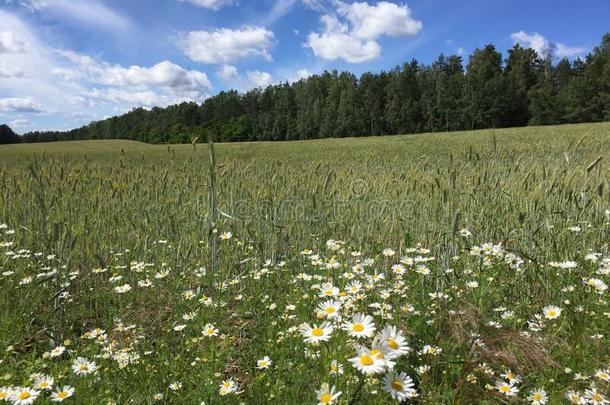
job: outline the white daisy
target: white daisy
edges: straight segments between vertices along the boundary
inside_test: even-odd
[[[311,343],[316,344],[320,342],[329,340],[333,331],[333,326],[326,322],[321,323],[323,324],[310,326],[309,324],[305,323],[300,325],[299,328],[301,335],[303,336],[306,343]]]
[[[418,394],[414,387],[413,379],[406,374],[407,373],[402,372],[398,374],[392,371],[385,375],[383,382],[383,387],[384,391],[388,392],[392,397],[400,402],[410,398],[416,397]]]
[[[374,335],[376,328],[372,317],[368,315],[358,313],[352,316],[352,320],[346,322],[342,325],[342,329],[349,333],[347,334],[352,337],[359,338],[371,337]]]

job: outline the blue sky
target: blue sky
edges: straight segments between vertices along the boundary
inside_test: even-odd
[[[503,53],[517,41],[540,51],[553,42],[557,55],[572,58],[584,56],[599,44],[603,34],[609,30],[610,2],[604,0],[574,1],[550,0],[410,0],[406,1],[292,0],[0,0],[0,123],[8,123],[18,132],[40,129],[69,129],[141,106],[148,108],[193,100],[199,102],[223,90],[234,88],[242,91],[267,84],[294,80],[328,70],[348,70],[358,74],[367,71],[387,70],[413,58],[428,65],[440,54],[463,54],[465,59],[476,48],[492,42]]]

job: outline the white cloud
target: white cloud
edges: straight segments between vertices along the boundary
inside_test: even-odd
[[[96,27],[112,31],[126,31],[131,27],[132,23],[128,18],[118,13],[114,10],[98,0],[81,0],[77,1],[71,0],[20,0],[19,3],[33,12],[43,12],[47,14],[52,14],[55,18],[72,20],[84,25]]]
[[[0,98],[0,112],[18,112],[37,113],[41,113],[45,111],[43,107],[30,98]]]
[[[155,97],[164,100],[183,99],[200,101],[207,96],[212,86],[206,74],[195,70],[186,70],[181,67],[166,60],[150,67],[132,66],[127,68],[119,65],[114,65],[103,61],[99,62],[88,56],[69,51],[60,51],[64,57],[76,66],[71,69],[59,69],[54,72],[65,79],[71,79],[80,78],[90,83],[116,87],[105,92],[99,90],[93,94],[96,98],[104,94],[109,94],[108,100],[129,103],[127,96],[119,96],[120,92],[133,93],[133,99],[135,103],[149,106],[158,105],[163,103],[155,104]]]
[[[297,71],[296,71],[294,75],[293,75],[288,78],[288,82],[293,83],[291,82],[296,82],[302,79],[305,79],[313,75],[313,73],[306,69],[301,69]]]
[[[319,57],[326,60],[335,60],[342,59],[350,63],[360,63],[372,60],[380,56],[381,52],[381,47],[376,41],[370,40],[365,41],[350,34],[347,25],[341,23],[335,16],[325,15],[320,18],[324,26],[323,33],[310,33],[305,46],[311,48],[315,56]]]
[[[536,32],[530,34],[522,31],[516,32],[511,34],[511,38],[513,39],[514,43],[518,43],[523,46],[535,50],[539,56],[543,56],[546,50],[550,48],[554,51],[554,55],[560,58],[575,56],[584,52],[586,48],[578,47],[570,47],[564,44],[550,41],[540,34]]]
[[[347,18],[351,25],[353,35],[362,39],[373,40],[383,35],[394,37],[416,35],[423,28],[423,24],[419,21],[411,17],[410,11],[407,5],[400,6],[396,4],[384,1],[382,1],[373,6],[365,2],[358,2],[350,4],[341,3],[338,8],[338,12]]]
[[[30,123],[28,120],[19,118],[14,120],[9,123],[9,126],[13,128],[19,128],[24,127],[30,124]]]
[[[0,31],[0,54],[7,53],[20,53],[26,51],[26,44],[22,39],[17,37],[15,33],[10,31]]]
[[[10,120],[21,119],[23,114],[30,113],[29,122],[25,130],[75,127],[100,116],[121,114],[137,106],[163,106],[184,101],[201,101],[209,96],[212,87],[206,73],[195,70],[188,70],[166,60],[151,66],[124,66],[97,59],[68,50],[57,50],[47,44],[37,35],[35,30],[16,15],[0,10],[1,31],[11,32],[11,38],[26,44],[26,49],[18,53],[5,53],[0,56],[0,92],[2,99],[3,118]],[[44,111],[48,114],[31,114]],[[87,112],[86,116],[81,115],[83,111]]]
[[[187,2],[199,7],[210,9],[216,11],[226,6],[229,6],[237,3],[235,0],[177,0],[183,2]]]
[[[257,87],[263,87],[267,86],[273,82],[273,78],[271,74],[267,72],[263,72],[258,70],[256,71],[248,71],[247,74],[249,80]]]
[[[0,61],[0,78],[10,78],[23,77],[24,73],[22,69],[16,66],[12,66],[6,62],[2,61]]]
[[[399,5],[384,1],[379,2],[375,5],[370,5],[365,2],[359,2],[348,4],[338,0],[334,2],[337,8],[335,14],[326,14],[321,17],[323,28],[320,33],[313,32],[309,34],[307,42],[303,45],[312,49],[315,56],[328,60],[344,60],[350,63],[360,63],[372,60],[381,55],[381,46],[376,40],[383,36],[398,37],[417,35],[424,25],[413,18],[407,5]],[[317,7],[320,2],[312,2],[310,6]]]
[[[262,27],[252,26],[247,26],[237,30],[233,30],[224,28],[213,31],[192,31],[179,40],[179,44],[187,56],[194,61],[209,64],[228,64],[235,61],[251,57],[262,57],[268,61],[272,60],[270,50],[276,43],[274,33]]]
[[[226,80],[230,80],[234,79],[238,77],[238,71],[236,67],[231,65],[222,65],[217,71],[217,75],[223,79]]]

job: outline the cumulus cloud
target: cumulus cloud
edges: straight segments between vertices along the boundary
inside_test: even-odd
[[[10,78],[23,77],[24,73],[22,69],[18,67],[14,66],[12,66],[6,62],[2,61],[0,61],[0,78]]]
[[[269,85],[273,82],[273,78],[271,74],[267,72],[257,71],[248,71],[247,74],[249,80],[257,87],[264,87]]]
[[[43,107],[30,98],[0,98],[0,112],[18,112],[37,113],[41,113],[45,111]]]
[[[226,6],[229,6],[237,3],[235,0],[177,0],[183,2],[187,2],[199,7],[210,9],[216,11]]]
[[[382,1],[373,6],[365,2],[358,2],[350,4],[341,3],[338,9],[339,13],[346,17],[352,27],[352,34],[357,37],[363,39],[373,40],[383,35],[394,37],[408,36],[417,34],[424,26],[421,22],[411,17],[410,10],[406,5],[398,5],[390,2]]]
[[[246,26],[241,29],[235,30],[224,28],[213,31],[192,31],[179,40],[179,45],[188,57],[194,61],[207,64],[229,64],[238,60],[253,57],[262,57],[268,61],[272,60],[270,49],[275,46],[276,42],[273,32],[261,27],[253,26]]]
[[[62,19],[68,19],[82,24],[105,29],[111,31],[119,30],[126,31],[131,27],[132,23],[128,18],[122,15],[98,0],[81,0],[77,1],[71,0],[20,0],[18,3],[27,8],[32,12],[42,12],[53,15],[54,17]]]
[[[184,101],[202,101],[210,94],[212,86],[206,74],[197,70],[189,70],[167,60],[148,66],[124,66],[77,53],[68,49],[58,50],[45,43],[36,31],[15,14],[0,10],[1,31],[10,33],[11,43],[17,42],[26,45],[20,52],[0,54],[0,92],[2,99],[3,118],[15,120],[28,113],[29,124],[25,130],[50,128],[49,122],[56,122],[56,128],[74,127],[105,115],[120,114],[138,106],[163,106]],[[82,111],[96,111],[83,116]],[[47,113],[42,117],[39,113],[43,111]]]
[[[293,83],[291,82],[296,82],[302,79],[306,79],[314,74],[307,69],[301,69],[297,71],[296,71],[294,75],[293,75],[288,78],[288,82]]]
[[[535,50],[539,56],[543,56],[546,50],[551,49],[553,50],[555,56],[559,57],[559,58],[575,56],[584,52],[586,48],[578,47],[570,47],[564,44],[547,40],[546,38],[537,32],[527,33],[522,30],[511,34],[513,41],[525,47]]]
[[[310,48],[317,57],[328,60],[344,60],[350,63],[360,63],[372,60],[381,55],[381,46],[377,41],[381,36],[399,37],[417,35],[424,25],[419,21],[414,19],[407,5],[399,5],[384,1],[379,2],[375,5],[370,5],[366,2],[347,3],[336,1],[336,12],[332,14],[325,14],[320,19],[323,27],[321,32],[313,32],[309,34],[307,41],[304,45]],[[313,6],[319,4],[314,1]]]
[[[7,53],[20,53],[26,51],[26,44],[22,39],[17,37],[16,33],[11,31],[0,31],[0,54]]]
[[[114,101],[129,102],[128,94],[133,94],[132,100],[139,104],[150,106],[155,105],[155,97],[162,100],[187,99],[200,101],[206,97],[212,86],[206,74],[195,70],[187,70],[171,62],[166,60],[150,67],[133,66],[125,67],[103,61],[97,61],[89,56],[76,53],[72,51],[60,51],[64,57],[76,66],[72,69],[60,69],[55,72],[66,79],[80,78],[91,83],[117,87],[106,92],[98,90],[93,94],[95,98],[108,94],[107,99]]]
[[[238,71],[236,67],[231,65],[222,65],[217,71],[217,75],[223,79],[225,80],[229,80],[234,79],[238,77]]]

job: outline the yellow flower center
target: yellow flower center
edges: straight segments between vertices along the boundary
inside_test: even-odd
[[[28,392],[21,392],[18,396],[19,399],[21,400],[25,400],[31,397],[31,394]]]
[[[362,332],[364,329],[364,325],[361,323],[357,323],[353,325],[353,331],[358,332]]]
[[[591,396],[591,398],[592,400],[601,402],[603,399],[603,398],[600,394],[596,393]]]
[[[82,364],[79,366],[79,370],[82,371],[87,371],[88,369],[88,365],[86,364]]]
[[[397,350],[399,347],[399,345],[395,339],[391,337],[390,337],[388,338],[387,339],[387,345],[394,350]]]
[[[39,385],[40,388],[43,389],[48,388],[50,386],[48,382],[41,382]]]
[[[394,379],[391,383],[392,388],[397,391],[402,392],[404,388],[403,384],[402,383],[399,379]]]
[[[499,391],[502,393],[506,393],[510,391],[510,390],[509,386],[505,385],[503,385],[499,387]]]
[[[4,400],[5,399],[7,398],[7,393],[5,392],[0,392],[0,399]]]
[[[60,399],[64,399],[68,398],[69,394],[69,393],[65,391],[61,391],[57,393],[57,397],[62,398]]]
[[[311,330],[311,334],[316,337],[320,337],[323,336],[324,333],[322,329],[320,328],[315,328]]]
[[[548,313],[548,317],[553,318],[554,316],[555,318],[557,314],[556,311],[552,310],[551,309]]]
[[[373,364],[374,362],[373,358],[371,356],[367,355],[361,355],[359,359],[360,363],[365,366],[369,366]]]
[[[534,401],[538,401],[542,400],[542,395],[539,393],[535,393],[532,396],[532,398]]]
[[[210,335],[214,333],[214,330],[212,329],[208,329],[207,332],[207,334],[211,334]]]
[[[383,353],[378,349],[372,349],[370,353],[371,356],[377,357],[379,358],[383,358]]]
[[[609,378],[609,375],[605,373],[601,372],[603,373],[600,373],[599,377],[600,379],[604,379],[604,380]]]
[[[333,291],[331,290],[325,290],[324,293],[325,295],[329,296],[333,295]]]
[[[320,398],[320,402],[326,404],[330,404],[332,399],[332,396],[329,394],[331,393],[324,393]]]
[[[336,309],[333,307],[326,307],[324,311],[328,314],[331,314],[336,312]]]

